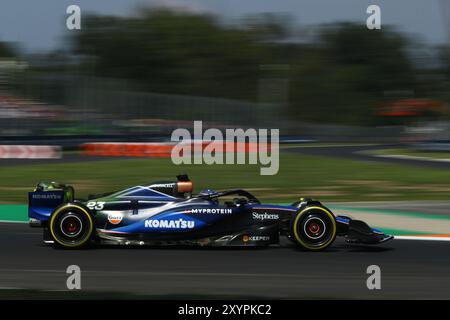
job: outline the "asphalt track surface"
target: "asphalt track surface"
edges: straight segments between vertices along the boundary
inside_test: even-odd
[[[0,228],[0,297],[8,298],[8,292],[18,292],[13,289],[29,289],[42,290],[33,294],[33,298],[41,297],[50,290],[54,297],[65,294],[67,278],[66,269],[69,265],[78,265],[82,272],[82,292],[94,294],[96,298],[101,298],[103,292],[116,293],[115,297],[196,298],[292,298],[296,299],[311,298],[332,299],[336,298],[391,299],[450,299],[450,242],[408,240],[396,240],[377,246],[351,246],[339,241],[326,252],[306,252],[300,251],[286,243],[286,247],[273,247],[262,249],[231,249],[128,247],[99,247],[83,250],[67,251],[46,246],[41,243],[41,229],[30,229],[27,224],[1,223]],[[366,284],[368,276],[367,267],[375,264],[381,268],[381,290],[368,290]]]

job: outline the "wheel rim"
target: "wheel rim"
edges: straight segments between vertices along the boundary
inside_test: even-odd
[[[76,237],[82,232],[83,228],[83,224],[82,220],[71,212],[69,212],[69,214],[64,216],[61,218],[60,227],[61,232],[67,237],[70,238],[74,238]]]
[[[319,250],[324,248],[333,242],[336,232],[336,227],[333,214],[320,207],[311,207],[306,209],[298,215],[294,222],[294,235],[296,239],[302,246],[311,250]]]
[[[67,207],[63,207],[54,213],[50,222],[50,230],[55,241],[64,246],[69,247],[77,247],[83,245],[89,240],[93,230],[93,225],[92,220],[88,213],[81,208],[69,206]]]
[[[320,218],[316,217],[310,217],[305,221],[304,226],[304,232],[307,237],[311,239],[318,239],[324,235],[327,229],[325,222]]]

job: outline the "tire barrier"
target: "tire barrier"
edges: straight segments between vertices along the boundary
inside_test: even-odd
[[[62,157],[62,150],[60,146],[52,146],[30,145],[0,145],[0,158],[5,159],[58,159]]]
[[[113,156],[136,157],[170,157],[173,148],[178,144],[174,142],[132,143],[100,142],[98,143],[86,143],[81,145],[81,150],[84,155],[95,156]],[[240,152],[249,153],[258,152],[258,150],[263,144],[246,142],[245,143],[237,142],[232,142],[222,141],[222,148],[223,152]],[[193,152],[202,151],[212,142],[205,142],[185,142],[184,144],[190,145]],[[265,147],[270,148],[269,143]]]

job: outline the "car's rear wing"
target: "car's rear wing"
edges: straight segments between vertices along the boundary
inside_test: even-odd
[[[43,227],[49,219],[53,211],[58,207],[63,204],[74,200],[74,191],[73,187],[53,182],[50,183],[40,182],[33,192],[29,192],[28,199],[28,213],[30,226]]]

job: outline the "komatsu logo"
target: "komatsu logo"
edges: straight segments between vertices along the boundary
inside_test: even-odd
[[[193,229],[195,226],[195,222],[186,220],[179,218],[181,219],[175,220],[154,220],[150,219],[145,221],[145,226],[146,228],[167,229]]]
[[[200,214],[230,214],[233,212],[232,209],[218,208],[200,208],[196,209],[192,209],[186,211],[188,212],[185,213]]]
[[[265,213],[267,212],[261,213],[254,212],[252,213],[253,219],[258,220],[263,220],[261,221],[268,220],[277,220],[279,219],[279,215],[277,214],[273,214]]]

